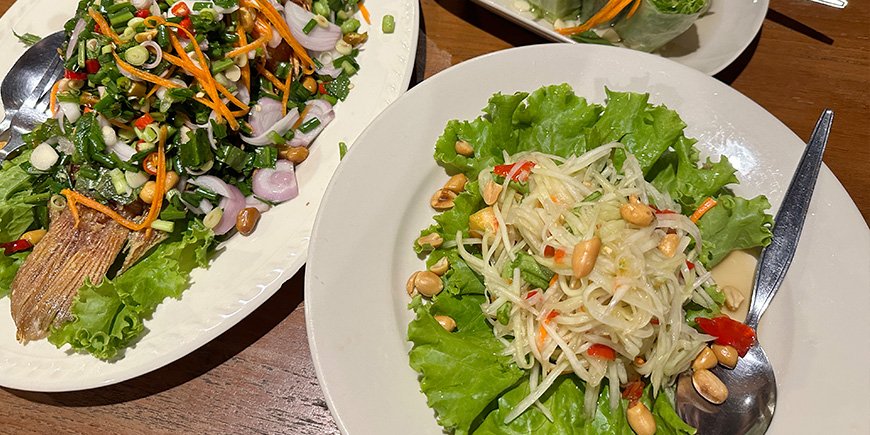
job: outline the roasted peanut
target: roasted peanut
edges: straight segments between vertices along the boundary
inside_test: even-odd
[[[147,204],[151,204],[152,203],[156,188],[156,182],[152,180],[153,181],[147,181],[142,187],[140,191],[139,196],[140,200]]]
[[[482,196],[484,200],[485,204],[490,206],[496,203],[503,189],[503,186],[491,180],[486,183],[483,189]]]
[[[736,311],[741,305],[744,302],[745,298],[738,288],[733,286],[727,285],[721,288],[721,289],[725,296],[725,305],[728,309],[732,311]]]
[[[450,190],[446,189],[440,189],[433,195],[430,201],[430,205],[435,209],[441,211],[451,209],[454,205],[454,201],[457,195],[456,193]]]
[[[237,217],[235,226],[239,233],[245,236],[250,235],[254,230],[261,216],[260,212],[255,208],[249,207],[242,210]]]
[[[416,275],[420,272],[414,272],[409,278],[406,283],[406,290],[409,296],[413,296],[416,294],[415,281]]]
[[[316,81],[313,77],[309,76],[307,76],[302,82],[302,86],[311,93],[314,94],[317,92],[318,88],[317,82]]]
[[[424,296],[431,297],[436,295],[441,292],[443,288],[443,284],[440,276],[430,271],[419,271],[414,278],[414,286],[417,291]]]
[[[239,12],[238,16],[241,27],[247,32],[252,32],[256,18],[256,13],[247,7],[240,7],[238,11]]]
[[[448,316],[442,315],[437,315],[433,317],[443,328],[449,332],[452,332],[456,327],[456,323],[454,319]]]
[[[710,369],[716,366],[718,363],[717,357],[709,347],[705,346],[695,359],[693,362],[692,367],[695,370],[706,369]]]
[[[642,403],[638,401],[631,405],[630,405],[627,411],[627,419],[631,428],[638,435],[654,435],[656,431],[656,423],[651,411]]]
[[[455,151],[459,154],[468,157],[472,156],[475,152],[469,143],[463,140],[458,140],[455,144]]]
[[[428,246],[434,249],[439,247],[443,242],[443,238],[437,233],[431,233],[429,234],[418,238],[416,242],[420,247],[425,248]]]
[[[658,246],[658,250],[664,255],[668,258],[672,258],[676,254],[679,243],[679,236],[676,234],[666,234],[661,240]]]
[[[281,147],[279,153],[278,153],[280,157],[291,162],[295,164],[299,164],[306,160],[309,155],[309,151],[307,147],[301,146],[296,146],[294,147],[289,146],[285,147]]]
[[[365,33],[350,32],[345,34],[342,38],[344,41],[354,47],[364,43],[368,40],[368,35],[369,34]]]
[[[456,193],[460,193],[464,190],[468,180],[466,176],[460,173],[453,176],[447,181],[443,187],[443,189],[446,189]]]
[[[732,370],[736,365],[738,360],[738,353],[736,349],[729,345],[722,345],[714,344],[712,347],[712,351],[718,363]]]
[[[654,214],[651,208],[644,204],[640,203],[625,203],[620,208],[620,216],[626,221],[632,224],[643,227],[651,224],[654,219]]]
[[[639,367],[644,365],[646,362],[644,358],[640,356],[638,356],[634,358],[634,365]]]
[[[443,257],[434,264],[428,269],[437,275],[441,276],[445,274],[449,268],[449,262],[446,257]]]
[[[693,385],[698,393],[706,400],[715,404],[721,404],[727,399],[728,393],[727,387],[724,384],[717,376],[707,369],[695,370],[692,376]]]
[[[590,274],[596,263],[601,247],[601,239],[596,236],[588,240],[583,241],[575,245],[572,255],[572,270],[574,278],[581,278]]]
[[[32,245],[36,245],[40,242],[47,232],[46,230],[42,229],[38,229],[36,230],[28,231],[21,236],[21,239],[24,239]]]
[[[134,38],[136,42],[143,43],[141,42],[149,41],[153,40],[156,36],[158,32],[157,29],[150,29],[136,34]]]
[[[164,193],[166,193],[177,185],[179,181],[179,175],[173,171],[168,171],[166,175],[164,186]]]

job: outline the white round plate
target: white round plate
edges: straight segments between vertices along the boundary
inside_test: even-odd
[[[418,35],[419,8],[417,0],[385,0],[370,8],[373,15],[369,41],[359,58],[360,73],[351,80],[355,86],[347,100],[336,105],[336,118],[312,145],[310,158],[297,170],[301,191],[300,196],[265,213],[255,233],[248,237],[233,236],[207,270],[195,270],[192,277],[193,283],[180,300],[167,300],[159,306],[152,319],[145,322],[146,332],[140,341],[127,351],[123,359],[109,363],[100,361],[88,355],[72,354],[56,348],[44,340],[22,346],[15,339],[15,328],[10,313],[9,298],[0,299],[0,386],[35,391],[69,391],[103,386],[126,380],[161,367],[187,354],[216,337],[240,321],[276,292],[284,282],[294,275],[306,261],[311,229],[326,186],[339,162],[339,141],[351,144],[376,115],[407,90],[411,77]],[[9,68],[25,49],[13,35],[11,30],[46,35],[62,29],[64,22],[74,14],[77,0],[32,0],[16,2],[0,21],[0,49],[4,54],[0,59],[0,77],[4,77]],[[380,29],[380,17],[386,14],[395,15],[397,24],[395,34],[383,34]]]
[[[711,0],[710,8],[684,33],[655,52],[660,55],[688,66],[709,75],[713,75],[721,71],[738,57],[753,40],[761,27],[769,6],[769,0]],[[514,0],[473,0],[498,14],[546,38],[556,41],[573,43],[577,42],[555,31],[552,24],[527,12],[520,12],[516,9]]]
[[[567,83],[588,100],[603,103],[605,87],[621,91],[649,92],[653,102],[676,110],[688,124],[687,135],[698,138],[702,154],[727,155],[743,183],[735,190],[744,197],[765,193],[777,209],[804,147],[803,141],[761,107],[724,84],[697,71],[657,56],[624,49],[589,45],[548,44],[498,52],[457,65],[417,85],[387,109],[364,131],[329,185],[315,225],[305,284],[305,301],[310,346],[321,386],[340,429],[347,434],[441,434],[408,361],[407,325],[412,318],[404,283],[411,273],[424,267],[411,248],[414,240],[433,220],[428,198],[449,178],[433,159],[434,143],[449,120],[477,118],[492,94],[531,91],[544,85]],[[780,396],[770,434],[811,433],[870,434],[870,396],[870,372],[858,362],[870,360],[870,291],[870,232],[853,202],[828,168],[822,168],[799,247],[781,291],[762,320],[759,337],[775,367]],[[508,74],[504,71],[536,71],[532,74]]]

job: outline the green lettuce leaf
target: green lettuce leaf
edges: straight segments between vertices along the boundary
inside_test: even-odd
[[[428,405],[436,411],[438,421],[441,426],[458,434],[468,434],[475,421],[492,402],[521,378],[524,372],[513,364],[510,357],[500,355],[503,346],[494,336],[480,309],[484,297],[476,295],[458,296],[443,294],[431,304],[424,305],[417,299],[413,304],[417,318],[411,322],[408,329],[408,339],[414,344],[410,354],[410,364],[420,375],[421,390],[427,397]],[[457,322],[456,332],[448,332],[434,319],[433,315],[448,315]]]
[[[31,251],[24,251],[7,256],[0,252],[0,298],[1,298],[8,294],[10,290],[12,282],[17,272],[30,252]]]
[[[589,148],[617,141],[625,145],[628,151],[636,157],[642,169],[646,172],[668,148],[672,147],[682,135],[686,126],[677,113],[661,105],[655,107],[649,103],[649,94],[642,94],[627,92],[617,92],[607,89],[607,104],[600,118],[591,131],[587,141],[591,145]],[[624,152],[617,152],[613,159],[618,163],[625,160]]]
[[[35,219],[33,206],[22,201],[23,198],[31,194],[30,186],[34,177],[29,174],[22,168],[23,164],[29,161],[30,152],[28,151],[10,161],[4,163],[0,173],[0,243],[17,240],[33,223]]]
[[[514,128],[518,130],[518,151],[533,150],[565,157],[582,154],[601,143],[587,143],[590,133],[590,129],[598,120],[603,110],[601,106],[590,104],[584,99],[574,94],[572,88],[566,84],[544,87],[532,92],[517,109],[513,117]]]
[[[658,161],[647,175],[654,186],[660,190],[669,192],[672,198],[684,208],[684,212],[691,213],[707,197],[717,196],[727,185],[738,183],[734,168],[725,156],[721,156],[718,162],[712,162],[709,158],[699,167],[699,152],[693,145],[698,141],[681,136],[674,145],[674,151],[669,151]]]
[[[676,412],[672,404],[672,400],[667,390],[664,390],[656,397],[651,410],[656,422],[656,434],[671,435],[693,435],[697,433],[697,430],[683,421]],[[644,403],[649,407],[649,387],[645,393]]]
[[[181,237],[162,243],[149,255],[113,280],[104,279],[98,286],[88,282],[80,289],[71,309],[75,319],[50,332],[49,341],[59,347],[69,342],[74,350],[84,351],[104,360],[115,358],[144,331],[144,320],[150,318],[157,306],[167,297],[178,298],[189,285],[190,273],[195,267],[208,267],[209,252],[214,238],[213,232],[198,222],[193,222]]]
[[[723,194],[716,198],[718,204],[710,209],[698,222],[702,237],[702,248],[701,258],[705,266],[709,269],[716,265],[731,251],[769,245],[772,237],[773,218],[764,211],[770,208],[770,204],[766,197],[760,196],[750,199],[746,199],[727,194]]]

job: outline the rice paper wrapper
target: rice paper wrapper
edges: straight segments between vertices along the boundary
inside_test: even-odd
[[[708,9],[710,0],[695,0],[659,1],[659,4],[669,3],[673,6],[660,9],[655,0],[642,0],[641,4],[634,15],[627,20],[624,16],[615,23],[614,29],[619,35],[626,47],[642,51],[651,52],[661,47],[689,29],[696,20]],[[698,10],[693,13],[685,13],[679,12],[703,2],[701,8],[693,7]]]
[[[538,8],[544,15],[546,17],[552,21],[556,19],[574,19],[580,12],[582,3],[584,3],[589,0],[529,0],[529,3]]]
[[[609,0],[582,0],[582,3],[580,13],[580,22],[585,22],[601,9],[603,6],[609,2]]]

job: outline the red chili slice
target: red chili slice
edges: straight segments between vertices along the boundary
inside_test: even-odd
[[[727,316],[719,316],[711,319],[705,318],[696,318],[695,320],[701,330],[707,334],[716,337],[715,343],[722,345],[729,345],[735,348],[741,357],[745,355],[756,340],[755,331],[751,328],[743,323],[734,320]]]
[[[6,243],[0,244],[0,248],[4,249],[4,254],[8,256],[18,252],[24,251],[32,248],[34,245],[27,240],[24,239],[20,239],[15,241]]]
[[[592,357],[607,360],[615,360],[616,354],[615,350],[606,345],[595,343],[587,350],[587,354]]]
[[[531,169],[535,167],[535,163],[530,161],[523,161],[512,164],[500,165],[494,167],[493,172],[497,175],[504,177],[506,177],[513,171],[513,174],[511,178],[514,181],[523,182],[527,181],[531,173]],[[517,170],[514,170],[516,166]]]

